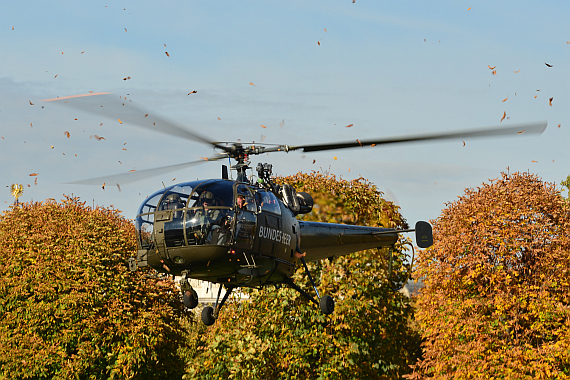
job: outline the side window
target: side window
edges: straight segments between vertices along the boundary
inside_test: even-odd
[[[276,197],[273,193],[263,190],[258,190],[256,194],[256,199],[262,210],[270,212],[281,215],[281,210],[278,199]]]
[[[236,203],[236,210],[241,210],[255,212],[256,210],[256,204],[254,199],[248,187],[240,184],[237,188]]]

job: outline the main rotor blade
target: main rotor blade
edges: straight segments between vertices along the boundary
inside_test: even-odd
[[[373,145],[392,144],[418,141],[435,140],[462,139],[470,138],[489,137],[512,136],[534,134],[541,134],[547,128],[547,121],[533,123],[521,124],[509,127],[496,127],[484,129],[480,129],[460,131],[442,132],[430,134],[420,134],[386,138],[371,139],[365,140],[342,142],[321,144],[305,145],[289,146],[285,149],[282,147],[274,150],[297,150],[301,149],[306,152],[340,149],[369,146]]]
[[[226,147],[218,144],[195,132],[186,129],[172,122],[155,115],[150,115],[132,104],[130,100],[107,92],[92,93],[62,97],[42,100],[43,101],[72,107],[92,114],[99,115],[116,120],[122,123],[130,123],[136,126],[150,130],[159,132],[207,144],[226,150]]]
[[[70,182],[66,184],[96,185],[100,186],[104,184],[111,185],[119,184],[120,185],[131,183],[153,177],[158,175],[175,171],[210,161],[213,161],[227,158],[227,155],[223,154],[218,156],[208,157],[207,159],[185,163],[161,167],[134,171],[106,176]]]

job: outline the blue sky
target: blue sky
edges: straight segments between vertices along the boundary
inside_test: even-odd
[[[252,165],[262,162],[273,162],[275,173],[285,175],[322,169],[351,180],[362,175],[400,204],[403,216],[412,222],[437,218],[447,202],[456,200],[466,187],[476,187],[505,171],[529,171],[557,184],[570,173],[568,147],[570,124],[569,109],[570,3],[561,1],[542,2],[524,1],[389,1],[218,1],[173,1],[166,4],[144,1],[101,2],[45,1],[6,2],[0,15],[0,160],[0,207],[5,210],[13,200],[8,187],[13,183],[25,184],[22,201],[62,198],[64,194],[74,194],[90,204],[112,205],[133,219],[140,202],[162,186],[201,178],[219,178],[219,163],[210,163],[116,188],[64,184],[81,179],[192,161],[214,153],[210,147],[45,102],[41,99],[103,91],[127,97],[140,108],[169,119],[218,141],[259,141],[266,135],[264,143],[307,144],[524,123],[547,120],[548,127],[542,136],[460,141],[410,144],[305,154],[296,152],[254,157]],[[487,66],[496,66],[496,76]],[[96,134],[106,140],[88,138]]]

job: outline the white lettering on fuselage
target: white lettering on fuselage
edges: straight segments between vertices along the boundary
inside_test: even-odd
[[[260,226],[259,231],[259,237],[275,241],[275,242],[284,244],[289,246],[291,238],[291,235],[279,230],[272,228],[268,227]]]

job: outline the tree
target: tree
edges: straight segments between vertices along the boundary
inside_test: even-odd
[[[570,174],[565,180],[561,181],[560,185],[566,187],[566,189],[568,192],[567,197],[567,201],[570,201]]]
[[[570,208],[553,184],[542,182],[537,176],[526,173],[502,174],[500,178],[475,189],[467,189],[459,200],[448,204],[434,224],[434,245],[420,254],[416,275],[424,278],[425,286],[418,295],[416,317],[424,339],[424,358],[415,367],[415,373],[409,378],[502,378],[506,379],[539,378],[567,378],[570,373],[570,238],[568,234],[570,223]]]
[[[398,378],[409,371],[409,364],[414,363],[418,354],[419,342],[417,335],[409,328],[409,321],[413,316],[413,309],[408,298],[393,290],[387,278],[388,255],[385,249],[381,251],[366,251],[319,262],[309,263],[310,269],[317,281],[320,294],[331,294],[336,300],[335,312],[329,316],[323,315],[317,307],[295,291],[288,288],[267,288],[249,291],[250,300],[234,301],[226,305],[215,325],[197,332],[197,345],[189,354],[186,378],[208,379],[213,378],[258,379],[359,379],[364,378],[377,379]],[[297,190],[309,192],[315,200],[313,213],[305,215],[307,219],[326,222],[355,223],[376,226],[403,227],[407,224],[398,211],[398,207],[384,200],[375,186],[362,178],[349,181],[318,173],[279,178],[279,182],[285,182],[295,186]],[[299,268],[293,280],[310,293],[314,292],[303,270]],[[404,269],[401,263],[403,252],[397,252],[399,260],[394,270],[401,275]]]
[[[176,350],[184,342],[185,334],[179,321],[183,310],[173,283],[147,277],[150,273],[130,272],[127,267],[127,259],[136,253],[135,227],[116,210],[109,208],[90,208],[76,198],[68,197],[61,202],[50,200],[13,206],[0,218],[0,356],[0,378],[21,379],[25,378],[90,379],[104,379],[111,378],[132,379],[180,377],[183,366]]]

